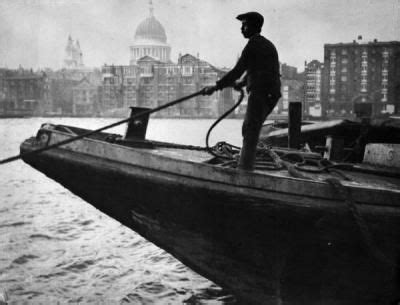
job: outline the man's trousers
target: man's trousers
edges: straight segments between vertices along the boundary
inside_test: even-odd
[[[260,132],[262,126],[267,117],[272,111],[278,102],[279,98],[274,97],[264,89],[257,89],[250,91],[248,98],[248,104],[242,128],[243,144],[240,154],[239,165],[238,164],[239,169],[248,170],[253,170],[256,156],[257,145]]]

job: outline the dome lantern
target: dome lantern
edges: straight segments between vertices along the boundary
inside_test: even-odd
[[[155,18],[154,14],[154,10],[152,0],[149,0],[149,16],[139,24],[136,30],[134,37],[134,43],[130,46],[130,50],[131,56],[130,64],[136,64],[137,60],[145,56],[149,56],[153,58],[167,63],[170,59],[170,55],[171,49],[167,42],[167,38],[165,30],[161,23]]]
[[[135,33],[135,41],[142,40],[152,40],[156,42],[160,42],[165,43],[167,42],[167,38],[164,27],[162,25],[154,16],[154,10],[153,5],[151,0],[150,0],[149,5],[149,10],[150,14],[148,18],[141,22],[138,26]]]

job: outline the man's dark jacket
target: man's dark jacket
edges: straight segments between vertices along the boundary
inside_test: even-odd
[[[256,34],[250,38],[247,44],[243,50],[241,56],[234,68],[230,71],[216,83],[218,89],[221,89],[233,85],[234,81],[240,78],[246,70],[247,72],[246,79],[247,85],[247,90],[252,91],[258,89],[265,89],[268,93],[277,98],[281,96],[280,90],[281,82],[280,84],[279,62],[277,50],[273,44],[266,38],[258,34]]]

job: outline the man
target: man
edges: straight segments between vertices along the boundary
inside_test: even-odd
[[[280,90],[280,85],[279,63],[278,54],[274,45],[267,39],[260,34],[264,19],[262,15],[256,12],[244,13],[235,17],[242,22],[241,31],[244,37],[248,39],[248,43],[243,50],[241,56],[233,69],[227,73],[224,77],[217,81],[215,86],[209,86],[204,88],[203,94],[210,95],[216,91],[229,86],[242,87],[245,83],[249,94],[247,108],[242,128],[243,143],[238,164],[239,169],[248,170],[253,171],[256,154],[258,140],[262,124],[273,109],[281,95]],[[243,81],[235,83],[245,72],[247,72]]]

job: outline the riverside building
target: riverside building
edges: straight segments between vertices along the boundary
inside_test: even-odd
[[[313,60],[309,63],[305,62],[304,77],[304,115],[307,117],[322,117],[321,100],[322,75],[323,69],[323,64],[317,60]]]
[[[31,70],[24,69],[21,67],[16,70],[2,69],[0,83],[0,116],[28,116],[41,115],[50,109],[51,109],[51,102],[49,96],[49,85],[47,75],[42,72],[35,72]]]
[[[377,116],[400,113],[400,41],[380,42],[376,40],[369,42],[362,42],[360,36],[358,41],[354,41],[350,43],[326,44],[324,47],[324,64],[325,68],[323,74],[323,102],[322,106],[323,112],[327,117],[354,117],[356,108],[368,109],[372,116]]]

